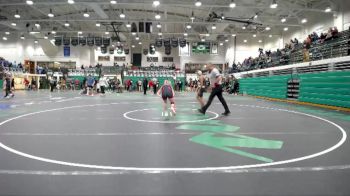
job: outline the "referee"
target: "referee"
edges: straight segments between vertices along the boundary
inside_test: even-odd
[[[220,73],[217,68],[215,68],[213,64],[209,64],[207,67],[209,74],[210,84],[212,88],[212,91],[206,104],[200,109],[197,111],[203,114],[204,114],[211,104],[215,96],[217,96],[219,100],[222,104],[225,110],[225,112],[221,114],[227,117],[230,113],[230,111],[224,98],[223,99],[222,90],[222,77]]]

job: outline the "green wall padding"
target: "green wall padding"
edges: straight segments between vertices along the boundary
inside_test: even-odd
[[[350,108],[350,71],[338,71],[336,72],[310,73],[308,74],[299,74],[298,76],[300,80],[299,98],[297,99],[300,101],[313,103],[320,104]]]
[[[246,78],[240,79],[240,92],[249,95],[260,96],[283,99],[287,98],[287,83],[291,76],[272,76],[268,77],[248,78]]]
[[[0,80],[0,88],[3,89],[3,80]]]
[[[299,101],[320,104],[334,106],[345,107],[350,108],[350,71],[336,71],[332,72],[312,73],[290,75],[247,78],[240,79],[240,92],[249,95],[261,96],[273,98],[285,99],[287,98],[288,80],[292,79],[299,79]]]

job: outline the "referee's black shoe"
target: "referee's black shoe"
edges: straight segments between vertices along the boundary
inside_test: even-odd
[[[228,116],[232,113],[229,111],[227,111],[221,114],[224,116]]]
[[[201,110],[203,109],[198,109],[197,111],[202,114],[205,115],[205,111]]]

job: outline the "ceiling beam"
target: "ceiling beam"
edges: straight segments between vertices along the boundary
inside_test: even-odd
[[[191,22],[186,22],[179,20],[146,20],[143,22],[151,22],[155,24],[160,23],[169,24],[167,23],[181,24],[185,24],[189,23],[194,24],[204,24],[202,25],[211,24],[238,24],[235,22],[224,21],[216,22],[197,21]],[[102,19],[88,19],[90,20],[84,19],[72,19],[69,21],[76,22],[121,22],[125,23],[130,22],[130,23],[134,22],[138,22],[141,20],[137,19],[120,20]],[[21,22],[55,22],[59,23],[67,21],[64,19],[22,19]],[[264,23],[264,25],[275,26],[290,26],[299,27],[303,25],[295,24],[290,24],[286,23],[280,24],[268,23]]]
[[[104,9],[101,9],[100,5],[96,3],[89,3],[88,6],[92,8],[97,15],[103,19],[107,19],[108,17],[108,15],[102,10]]]
[[[160,5],[166,7],[178,7],[199,9],[199,8],[194,5],[195,4],[185,3],[164,3]],[[37,2],[33,5],[46,5],[50,6],[59,5],[68,5],[67,2],[61,2],[48,0],[46,1]],[[118,2],[118,4],[116,5],[123,6],[146,6],[144,5],[152,6],[151,2],[139,2],[135,3],[123,2]],[[245,8],[264,9],[269,8],[269,5],[264,6],[250,5],[240,5],[240,4],[234,9]],[[200,9],[205,8],[228,8],[228,5],[212,4],[203,4],[201,5]],[[324,9],[313,8],[301,7],[296,7],[294,8],[302,11],[317,12],[324,12]],[[21,3],[16,3],[6,2],[4,3],[0,3],[0,7],[3,6],[22,6],[27,4],[25,2]],[[91,4],[93,2],[85,1],[76,1],[75,5],[76,4],[83,5]],[[100,5],[110,5],[109,1],[98,2],[98,1],[94,3]],[[286,6],[279,6],[278,9],[285,10],[289,11],[287,10],[293,9],[293,8]]]

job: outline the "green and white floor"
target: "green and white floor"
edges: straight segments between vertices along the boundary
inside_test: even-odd
[[[224,109],[216,98],[205,117],[195,112],[198,107],[194,93],[181,93],[176,96],[177,116],[161,117],[161,101],[159,97],[138,93],[108,94],[104,97],[96,96],[92,97],[80,96],[77,91],[59,92],[51,93],[47,91],[33,92],[18,91],[14,99],[0,99],[0,195],[350,195],[348,183],[350,179],[350,144],[347,138],[350,127],[350,114],[311,107],[270,102],[248,97],[224,95],[232,113],[229,117],[220,116]]]

